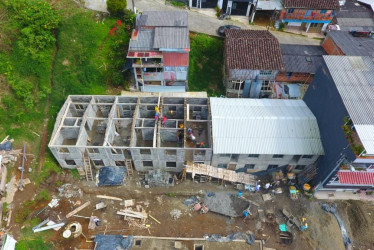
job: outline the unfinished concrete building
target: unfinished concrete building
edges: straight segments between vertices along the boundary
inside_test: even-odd
[[[126,166],[126,160],[131,160],[137,171],[146,171],[156,169],[161,169],[172,172],[180,172],[187,161],[209,164],[212,156],[211,127],[211,120],[209,110],[209,102],[206,93],[129,93],[123,96],[69,96],[58,114],[49,146],[52,153],[63,168],[83,168],[98,169],[105,166]],[[156,111],[160,114],[156,118]]]

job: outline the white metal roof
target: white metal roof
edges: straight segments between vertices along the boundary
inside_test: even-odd
[[[327,66],[349,115],[355,127],[359,137],[365,149],[367,154],[374,155],[374,62],[370,57],[350,56],[323,56]]]
[[[324,155],[317,122],[313,114],[302,100],[251,99],[210,98],[212,119],[213,147],[214,154],[273,154],[296,155]]]

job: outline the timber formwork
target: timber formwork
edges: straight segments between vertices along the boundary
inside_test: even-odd
[[[188,161],[210,164],[212,156],[211,122],[209,102],[206,93],[133,93],[127,92],[120,96],[80,96],[72,95],[68,97],[57,116],[49,147],[54,156],[63,168],[85,168],[85,161],[91,160],[92,168],[96,169],[106,166],[119,166],[126,167],[126,161],[131,160],[136,171],[146,171],[156,169],[162,169],[173,172],[178,172],[182,171],[184,163]],[[190,127],[196,140],[192,141],[187,134]],[[160,119],[155,119],[156,106],[159,110]],[[163,123],[161,117],[166,117],[167,121]]]

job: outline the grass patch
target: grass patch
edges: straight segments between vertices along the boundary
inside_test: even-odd
[[[42,189],[42,191],[37,194],[35,198],[35,201],[39,202],[40,201],[49,201],[50,199],[50,195],[46,189]]]
[[[209,96],[218,96],[226,94],[223,84],[223,39],[210,36],[203,34],[196,34],[190,33],[190,39],[191,45],[190,60],[188,76],[189,82],[189,91],[206,91]]]
[[[172,0],[174,1],[170,1],[171,4],[176,7],[184,7],[187,5],[183,2],[179,2],[181,1]]]
[[[25,222],[25,228],[21,229],[21,237],[16,245],[16,250],[27,250],[31,249],[46,250],[53,249],[53,244],[47,241],[46,239],[51,233],[52,232],[45,231],[37,233],[33,233],[32,228],[42,222],[39,218],[34,218]]]
[[[76,169],[71,169],[69,170],[75,180],[80,180],[80,176],[78,170]]]

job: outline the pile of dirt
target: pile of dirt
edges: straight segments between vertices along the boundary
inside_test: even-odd
[[[207,193],[204,200],[205,200],[206,205],[209,209],[210,211],[224,215],[232,217],[238,217],[243,215],[243,211],[246,210],[249,206],[249,202],[246,200],[238,197],[236,193],[230,192],[218,192],[214,193],[212,192],[207,192]]]

